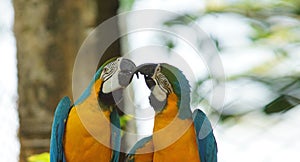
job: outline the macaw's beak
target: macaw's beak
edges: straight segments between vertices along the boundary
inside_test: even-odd
[[[152,78],[153,74],[154,75],[156,67],[159,65],[157,64],[149,63],[147,64],[143,64],[139,66],[135,69],[134,74],[136,74],[140,73],[145,76],[144,77],[146,83],[149,89],[152,89],[153,85],[154,87],[156,83],[155,82]]]
[[[123,58],[121,61],[120,66],[120,71],[118,75],[119,83],[121,85],[125,87],[130,83],[134,74],[134,70],[136,69],[136,65],[131,60]]]
[[[148,63],[146,64],[139,65],[138,68],[137,66],[134,72],[136,75],[139,71],[142,75],[144,75],[148,77],[152,77],[154,74],[155,70],[158,65],[159,64]]]

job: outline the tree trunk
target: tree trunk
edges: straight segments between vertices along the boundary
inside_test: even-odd
[[[15,18],[14,30],[17,43],[18,77],[19,109],[20,125],[19,134],[21,145],[21,150],[20,161],[27,161],[26,158],[30,155],[49,151],[49,143],[52,120],[54,111],[59,100],[64,96],[70,96],[72,99],[72,75],[74,60],[82,42],[87,35],[89,30],[97,25],[102,21],[116,14],[118,1],[111,1],[103,2],[94,0],[82,1],[60,0],[44,1],[26,0],[14,0]],[[108,58],[115,56],[120,55],[119,46],[118,42],[112,46],[113,51],[107,51],[104,57]],[[103,8],[101,4],[105,4],[111,6],[107,8]]]

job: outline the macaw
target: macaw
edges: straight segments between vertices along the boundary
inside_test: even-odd
[[[125,162],[151,162],[153,161],[154,147],[152,137],[152,135],[144,138],[143,138],[136,143],[127,154],[125,160]]]
[[[213,162],[217,162],[217,144],[213,132],[211,124],[207,117],[200,109],[196,109],[192,114],[190,107],[190,86],[188,81],[182,72],[177,68],[171,65],[164,63],[159,64],[142,64],[136,68],[135,73],[139,73],[143,74],[147,87],[152,91],[149,97],[149,101],[155,112],[153,135],[145,138],[136,143],[127,156],[127,161],[143,161],[143,160],[159,162],[162,161],[190,161]],[[149,153],[149,148],[152,143],[153,153]],[[144,152],[145,148],[148,148],[148,152]],[[150,154],[152,157],[148,158]]]
[[[118,58],[113,58],[105,62],[97,71],[88,87],[73,105],[68,97],[64,97],[59,103],[56,109],[53,120],[50,145],[50,162],[62,162],[69,161],[73,162],[92,161],[97,161],[106,162],[110,161],[115,162],[119,160],[120,149],[121,141],[119,116],[116,109],[117,105],[122,99],[122,89],[128,85],[133,71],[136,67],[133,61],[120,57]]]

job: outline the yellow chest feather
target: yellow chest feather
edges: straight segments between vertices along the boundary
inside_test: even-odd
[[[97,100],[96,95],[90,95],[84,102],[79,104],[72,108],[69,114],[66,124],[64,139],[64,150],[67,161],[76,162],[89,161],[97,161],[110,162],[112,152],[110,148],[110,123],[109,121],[110,113],[108,110],[104,112],[99,109]]]
[[[168,98],[167,105],[165,109],[160,113],[155,116],[154,130],[153,137],[153,143],[155,151],[153,161],[172,161],[170,162],[179,161],[200,161],[198,151],[198,147],[196,141],[196,137],[194,125],[192,119],[187,119],[183,120],[178,117],[177,96],[174,94],[170,94]]]

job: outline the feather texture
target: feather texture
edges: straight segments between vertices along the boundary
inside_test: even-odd
[[[137,142],[129,152],[126,157],[126,162],[152,162],[153,160],[153,152],[154,150],[153,145],[152,136],[148,136],[148,137],[143,138]]]
[[[116,102],[109,105],[104,105],[107,103],[101,103],[99,95],[103,81],[100,77],[103,68],[109,63],[116,60],[118,58],[112,58],[102,65],[97,71],[89,85],[72,107],[69,97],[64,97],[59,103],[56,109],[52,126],[50,149],[50,162],[81,161],[106,161],[117,162],[119,159],[121,140],[120,129],[120,123],[119,116],[116,109]],[[110,97],[111,93],[104,97]]]
[[[69,98],[67,97],[65,97],[61,99],[56,109],[52,126],[51,136],[50,147],[50,161],[53,162],[63,162],[67,161],[65,159],[63,147],[63,139],[65,127],[65,123],[67,119],[69,112],[72,106],[71,107],[71,102]]]
[[[196,131],[197,137],[198,149],[201,160],[201,162],[217,162],[217,144],[214,136],[212,127],[210,122],[207,117],[201,110],[197,109],[196,109],[193,114],[194,123]]]
[[[156,113],[154,124],[152,141],[154,150],[153,157],[153,161],[190,161],[213,162],[217,162],[217,147],[215,137],[214,137],[211,125],[207,117],[201,110],[197,110],[192,114],[190,103],[190,86],[188,81],[181,70],[171,65],[164,63],[159,64],[144,64],[139,66],[137,71],[143,74],[147,85],[151,91],[150,102]],[[151,102],[151,99],[159,98],[158,93],[154,93],[154,87],[157,88],[157,84],[167,95],[165,104],[154,104],[155,102]],[[137,148],[141,149],[146,146],[138,142],[134,149]],[[151,79],[155,81],[151,82],[150,83]],[[131,157],[136,157],[136,154]],[[134,152],[129,153],[134,154]],[[180,153],[184,152],[184,154]]]

